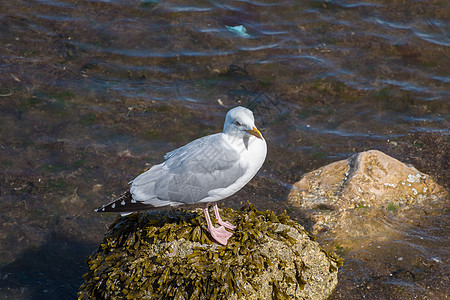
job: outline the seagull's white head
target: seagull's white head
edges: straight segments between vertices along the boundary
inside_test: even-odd
[[[243,137],[248,134],[252,135],[258,138],[263,139],[261,132],[257,129],[254,123],[254,117],[252,111],[246,108],[238,106],[232,109],[227,113],[225,122],[224,127],[223,133],[230,134]]]

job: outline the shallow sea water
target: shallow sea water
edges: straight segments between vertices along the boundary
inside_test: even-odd
[[[269,152],[266,163],[256,177],[242,190],[227,200],[224,205],[236,208],[249,200],[259,209],[271,208],[279,214],[285,210],[307,228],[311,225],[303,213],[287,204],[288,188],[306,172],[364,150],[378,149],[431,175],[448,189],[449,162],[450,39],[449,34],[450,4],[446,1],[190,1],[73,1],[19,0],[0,2],[0,166],[2,173],[0,184],[0,299],[74,299],[86,268],[84,261],[97,246],[115,216],[96,214],[92,210],[122,192],[136,175],[161,160],[165,153],[203,135],[221,131],[226,110],[237,105],[250,106],[268,143]],[[325,234],[317,239],[325,248],[339,252],[346,260],[339,274],[339,284],[330,299],[447,299],[449,286],[448,199],[441,199],[444,204],[400,217],[389,210],[377,220],[387,233],[384,238],[344,247]],[[246,27],[246,33],[229,30],[238,24]]]

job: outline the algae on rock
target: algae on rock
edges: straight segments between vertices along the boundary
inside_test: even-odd
[[[213,243],[207,234],[205,220],[195,211],[151,211],[118,218],[111,226],[98,250],[87,261],[90,271],[84,275],[85,281],[80,288],[79,299],[256,299],[326,299],[337,283],[337,271],[342,262],[333,254],[328,254],[314,242],[304,228],[284,214],[277,216],[272,211],[260,212],[251,205],[241,208],[238,212],[228,208],[221,211],[225,218],[232,221],[238,227],[226,247]]]

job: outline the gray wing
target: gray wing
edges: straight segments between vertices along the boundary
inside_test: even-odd
[[[220,134],[215,134],[198,139],[180,148],[166,154],[166,161],[162,164],[154,166],[146,172],[140,175],[134,180],[130,189],[134,200],[157,206],[183,204],[191,204],[196,203],[209,196],[209,191],[220,188],[225,188],[233,183],[245,173],[245,169],[240,164],[239,154],[225,142]]]

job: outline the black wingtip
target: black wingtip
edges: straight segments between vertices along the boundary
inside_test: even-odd
[[[122,212],[123,210],[123,205],[119,205],[120,203],[129,202],[131,201],[132,197],[131,193],[128,191],[123,193],[119,196],[107,204],[100,207],[94,210],[94,211],[99,213],[106,212]]]
[[[105,212],[106,212],[106,209],[110,204],[106,205],[105,205],[94,210],[94,211],[98,213]]]
[[[132,196],[129,190],[119,196],[109,203],[98,208],[94,211],[100,213],[107,212],[111,212],[122,213],[142,211],[151,209],[156,207],[151,205],[142,203],[140,202],[136,202],[132,197]]]

